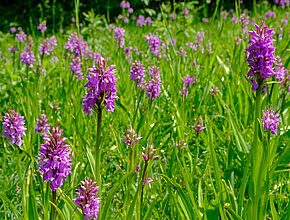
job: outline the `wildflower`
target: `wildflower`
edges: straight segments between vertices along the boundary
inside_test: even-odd
[[[249,16],[248,16],[244,13],[242,13],[240,17],[240,24],[242,28],[242,33],[245,38],[245,34],[247,31],[247,26],[249,23]]]
[[[189,90],[188,92],[188,88],[191,84],[195,84],[196,83],[196,79],[195,78],[190,76],[191,75],[188,75],[186,76],[182,79],[183,83],[183,87],[180,92],[180,95],[181,93],[182,97],[184,97],[188,96]]]
[[[184,10],[182,12],[183,15],[188,15],[189,12],[187,8],[184,8]]]
[[[128,11],[129,14],[133,14],[133,9],[131,8],[129,8]]]
[[[150,70],[149,71],[151,80],[150,81],[146,83],[146,89],[148,98],[152,98],[150,99],[153,100],[157,97],[158,97],[161,90],[160,86],[161,86],[160,72],[157,70],[160,69],[156,66],[152,66]]]
[[[234,23],[238,23],[238,19],[235,15],[231,18],[231,22]]]
[[[286,19],[281,19],[281,23],[283,23],[286,27],[288,23],[288,20]]]
[[[50,37],[52,38],[47,38],[45,39],[43,44],[40,44],[39,48],[40,54],[40,55],[45,54],[50,55],[49,51],[50,52],[54,50],[54,47],[58,46],[57,45],[57,41],[55,36]]]
[[[211,89],[210,90],[210,96],[214,96],[216,94],[220,92],[217,86]]]
[[[8,48],[11,54],[16,53],[18,53],[18,48],[16,48],[13,46],[9,48]]]
[[[152,143],[149,144],[147,144],[146,148],[142,147],[142,148],[144,152],[142,152],[142,158],[146,163],[153,159],[155,159],[161,156],[154,156],[154,155],[156,151],[157,150],[152,147],[154,147]],[[136,155],[139,156],[141,155]]]
[[[184,48],[180,46],[180,49],[181,50],[177,51],[177,55],[178,54],[181,56],[187,57],[186,51],[183,49]]]
[[[136,60],[135,63],[132,64],[130,72],[131,73],[130,76],[130,80],[136,81],[137,82],[137,86],[143,88],[143,85],[145,74],[144,75],[145,67],[143,67],[143,63],[142,65],[139,60]]]
[[[125,9],[125,8],[129,9],[130,7],[130,3],[125,1],[123,1],[120,3],[120,7]]]
[[[282,40],[283,33],[283,29],[284,28],[280,27],[279,35],[278,36],[279,40]]]
[[[269,11],[265,13],[265,19],[266,21],[269,17],[273,17],[275,20],[275,17],[276,19],[275,12]]]
[[[134,49],[133,49],[135,54],[138,55],[139,55],[138,47],[136,46],[135,45]]]
[[[50,186],[51,190],[56,191],[56,189],[61,187],[66,179],[67,175],[71,173],[71,160],[70,156],[71,152],[70,146],[65,144],[66,138],[63,137],[63,131],[58,125],[56,128],[52,128],[52,133],[49,132],[47,137],[44,137],[45,143],[41,145],[38,162],[39,162],[38,167],[39,167],[38,172],[43,172],[43,183],[46,179],[46,181],[50,182]]]
[[[209,19],[207,18],[202,18],[202,21],[205,23],[209,23]]]
[[[29,50],[24,50],[22,54],[20,56],[20,60],[21,60],[23,64],[27,65],[32,68],[33,66],[33,62],[34,64],[35,58],[34,60],[35,57],[33,53],[33,51]]]
[[[248,65],[250,69],[247,75],[248,79],[247,79],[252,85],[252,90],[256,91],[256,89],[264,83],[267,78],[271,78],[274,74],[273,65],[276,59],[273,53],[275,52],[275,48],[273,45],[273,41],[271,35],[275,35],[273,29],[268,29],[265,25],[263,21],[261,21],[261,27],[255,25],[257,31],[253,30],[254,31],[249,31],[251,38],[248,42],[250,46],[246,51],[248,52],[248,56],[247,61],[249,65]]]
[[[186,146],[187,144],[183,139],[179,141],[176,145],[179,149],[184,149]]]
[[[241,42],[241,38],[235,38],[235,44],[236,46],[240,44]]]
[[[20,42],[24,42],[26,40],[26,36],[28,36],[22,31],[21,31],[17,34],[16,35],[16,39],[17,37]]]
[[[197,133],[198,134],[207,127],[203,126],[203,121],[201,116],[199,116],[196,122],[196,127],[192,126],[194,125],[191,126]]]
[[[131,48],[129,45],[128,47],[124,48],[124,54],[126,55],[130,54]]]
[[[151,20],[152,21],[150,17],[147,17],[145,22],[147,22],[145,23],[149,26],[151,24]]]
[[[140,164],[139,162],[135,170],[134,169],[134,173],[135,173],[139,172],[141,168],[140,169]]]
[[[126,1],[123,0],[120,4],[121,9],[122,8],[125,8],[126,4]]]
[[[137,137],[137,133],[135,131],[131,126],[128,130],[127,128],[127,131],[126,138],[120,138],[124,140],[125,140],[126,145],[132,148],[137,144],[140,139],[142,139],[142,137]]]
[[[4,121],[2,122],[4,130],[4,132],[2,133],[7,140],[9,139],[10,143],[15,144],[20,147],[22,145],[22,141],[21,138],[24,134],[26,137],[25,131],[28,128],[24,127],[25,122],[24,117],[10,108],[9,107],[8,113],[5,113]]]
[[[47,119],[45,114],[41,114],[41,118],[40,119],[36,119],[37,122],[36,123],[35,133],[38,133],[44,136],[47,136],[50,129],[50,125],[48,124],[47,123],[48,119]]]
[[[76,32],[69,36],[68,41],[66,43],[64,48],[68,51],[74,53],[74,57],[80,56],[82,59],[83,54],[89,50],[87,43],[85,42],[81,36],[80,35],[80,40]]]
[[[149,35],[150,36],[144,36],[146,37],[146,41],[149,45],[150,50],[155,54],[153,55],[159,56],[157,57],[161,58],[161,53],[159,49],[160,48],[160,44],[161,40],[156,36],[151,34],[150,32]]]
[[[114,31],[115,37],[115,43],[118,48],[123,48],[124,44],[124,32],[125,32],[123,28],[121,28],[117,27],[117,29],[116,27]]]
[[[195,78],[190,76],[191,75],[186,75],[188,76],[185,76],[182,80],[185,87],[189,87],[191,84],[195,84],[196,83],[196,79]]]
[[[108,30],[111,32],[115,27],[115,25],[114,24],[110,24],[108,27]]]
[[[120,13],[117,17],[118,20],[121,20],[123,17]]]
[[[97,197],[97,192],[98,194],[99,187],[96,187],[97,182],[94,182],[89,176],[89,179],[85,178],[85,180],[81,182],[81,186],[76,191],[77,196],[78,194],[78,198],[74,198],[73,201],[77,206],[75,210],[76,210],[78,206],[82,211],[84,216],[84,220],[88,220],[92,218],[97,220],[98,216],[100,207],[101,198]]]
[[[279,124],[280,120],[279,116],[280,116],[277,112],[276,114],[274,113],[272,107],[271,109],[267,109],[267,111],[262,111],[263,113],[263,118],[261,119],[263,123],[265,130],[269,130],[270,129],[272,134],[278,135],[277,134],[277,127]]]
[[[221,18],[222,16],[223,20],[226,20],[228,15],[228,12],[226,11],[222,11],[221,14]]]
[[[16,32],[16,28],[15,27],[11,27],[10,30],[11,33],[15,33]]]
[[[107,61],[103,57],[99,56],[97,58],[97,64],[95,68],[88,69],[90,74],[86,76],[88,83],[84,86],[87,87],[87,92],[83,98],[83,110],[87,116],[88,110],[91,115],[93,110],[96,104],[100,108],[102,108],[102,105],[106,106],[107,111],[114,112],[115,107],[114,100],[119,97],[115,94],[117,93],[116,86],[117,77],[115,76],[116,70],[114,69],[115,65],[107,66]]]
[[[143,186],[147,184],[148,184],[149,188],[151,189],[151,184],[149,183],[153,182],[153,179],[151,178],[146,178],[143,183]],[[137,179],[136,186],[138,186],[138,179],[141,177],[137,176]]]
[[[137,21],[136,22],[136,26],[143,26],[145,19],[143,15],[139,15]]]
[[[75,23],[76,21],[76,19],[74,17],[71,19],[72,23]]]
[[[41,22],[37,27],[37,30],[40,30],[43,34],[47,28],[46,25],[46,21]]]
[[[173,14],[172,12],[170,16],[171,20],[175,20],[177,17],[177,15],[174,11]]]
[[[123,18],[124,23],[128,23],[129,21],[130,20],[126,17]]]
[[[71,63],[70,64],[71,66],[69,68],[76,76],[77,79],[84,79],[83,74],[81,69],[81,65],[82,65],[80,57],[77,57],[73,58]]]

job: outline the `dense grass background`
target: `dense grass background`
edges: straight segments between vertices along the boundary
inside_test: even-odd
[[[131,51],[131,60],[126,59],[122,49],[115,47],[113,31],[109,31],[108,24],[105,19],[92,13],[88,13],[83,25],[79,30],[93,52],[101,53],[112,64],[116,65],[118,80],[117,84],[118,96],[114,113],[104,111],[101,138],[102,149],[100,195],[102,199],[99,219],[244,219],[249,197],[248,189],[244,184],[251,173],[244,174],[249,162],[249,154],[253,137],[255,94],[244,77],[248,71],[245,53],[248,36],[243,37],[241,26],[230,21],[231,15],[224,21],[220,16],[220,11],[217,7],[208,24],[203,22],[200,13],[204,7],[188,3],[192,19],[179,13],[177,19],[173,21],[169,18],[172,7],[163,5],[157,15],[152,11],[153,22],[151,26],[137,27],[131,18],[128,25],[117,19],[115,25],[125,28],[125,47],[138,47],[139,55]],[[27,69],[19,60],[19,51],[15,57],[15,66],[8,48],[16,44],[21,53],[24,46],[16,42],[13,35],[9,33],[0,33],[1,50],[0,71],[1,77],[0,88],[1,120],[10,107],[24,116],[27,130],[23,145],[19,148],[11,144],[1,135],[0,162],[0,219],[49,219],[51,192],[46,182],[42,183],[42,178],[37,171],[38,148],[43,141],[39,135],[34,133],[36,119],[43,113],[47,114],[48,122],[53,126],[57,124],[64,130],[64,134],[73,151],[72,173],[58,192],[57,219],[82,219],[81,210],[73,211],[76,206],[71,202],[79,183],[87,176],[95,176],[94,159],[97,125],[96,114],[85,116],[81,105],[87,80],[77,80],[68,68],[70,61],[65,52],[64,46],[70,33],[78,32],[77,23],[65,28],[65,33],[56,32],[58,46],[49,56],[45,55],[43,61],[44,74],[35,74],[32,68]],[[277,84],[270,84],[268,91],[272,92],[263,98],[262,109],[271,106],[282,115],[277,136],[270,135],[271,166],[268,171],[270,178],[266,180],[270,190],[269,201],[266,212],[267,217],[273,219],[289,219],[289,93]],[[153,180],[151,189],[146,185],[144,191],[144,200],[141,205],[140,198],[141,183],[136,187],[137,174],[133,174],[129,168],[130,160],[130,151],[121,138],[125,137],[126,131],[131,125],[142,138],[134,149],[134,169],[141,160],[136,154],[141,154],[143,147],[152,142],[157,150],[156,155],[161,156],[149,165],[148,174]],[[134,116],[140,91],[129,78],[131,62],[139,58],[146,68],[147,75],[150,66],[156,65],[160,68],[162,84],[161,94],[148,109],[149,102],[144,93],[141,97],[140,105],[135,122]],[[258,24],[268,10],[275,11],[277,19],[269,17],[265,23],[277,32],[275,44],[277,48],[275,54],[280,56],[285,67],[289,70],[289,24],[286,26],[280,23],[289,9],[262,3],[249,13],[250,19],[249,30],[253,27],[251,22],[254,18]],[[150,32],[159,37],[163,43],[168,43],[167,59],[154,56],[149,50],[144,37]],[[191,86],[187,97],[182,99],[179,92],[182,87],[182,78],[189,73],[197,79],[197,83]],[[186,42],[194,42],[199,31],[206,33],[203,42],[204,52],[191,50],[185,46]],[[34,28],[34,53],[39,59],[38,48],[48,34],[42,34]],[[206,129],[197,136],[192,127],[199,116],[202,116]],[[93,59],[83,60],[83,73],[87,73],[86,69],[92,66]],[[187,57],[182,57],[176,53],[181,45],[187,52]],[[213,97],[209,95],[213,86],[218,86],[220,93]],[[242,12],[243,5],[236,4],[235,12],[238,17]],[[183,140],[188,144],[182,150],[175,145]],[[182,3],[177,3],[174,8],[179,12],[184,7]],[[277,37],[281,26],[283,27],[282,41]],[[211,44],[211,54],[207,53],[209,41]],[[172,38],[176,38],[176,46],[171,45]],[[237,38],[241,38],[241,44],[235,45]],[[50,60],[55,56],[59,62]]]

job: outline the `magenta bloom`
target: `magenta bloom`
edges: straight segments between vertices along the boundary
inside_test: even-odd
[[[24,42],[26,40],[26,36],[28,36],[22,31],[20,31],[17,35],[16,33],[16,37],[20,42]]]
[[[147,17],[145,22],[147,22],[145,23],[149,26],[151,24],[151,20],[152,21],[150,17]]]
[[[211,89],[210,90],[210,96],[214,96],[216,94],[220,92],[218,88],[219,87],[215,87]]]
[[[144,65],[140,63],[140,60],[136,60],[135,63],[132,64],[130,72],[130,80],[135,81],[137,82],[137,86],[143,88],[143,85],[145,74],[144,75],[145,67],[142,66]]]
[[[52,38],[46,38],[43,43],[42,45],[41,43],[39,47],[40,55],[45,54],[50,55],[49,51],[50,52],[54,50],[54,47],[58,46],[57,45],[57,40],[55,36],[50,37]]]
[[[149,71],[151,80],[146,83],[146,85],[147,97],[152,99],[153,101],[157,96],[158,98],[160,91],[161,93],[161,87],[160,89],[161,84],[160,73],[158,70],[159,68],[156,66],[152,66],[150,70]]]
[[[188,15],[189,11],[187,8],[184,8],[184,10],[182,12],[183,15]]]
[[[125,40],[124,38],[124,34],[125,32],[123,28],[117,27],[117,29],[116,27],[114,31],[115,37],[115,43],[118,48],[123,48]]]
[[[35,133],[38,133],[46,137],[47,135],[48,137],[48,133],[50,129],[50,125],[48,124],[47,123],[48,119],[47,119],[45,114],[41,114],[41,118],[40,119],[36,119],[37,122],[36,123]]]
[[[151,190],[151,184],[149,183],[153,182],[153,179],[151,178],[146,178],[143,183],[143,186],[147,184],[148,184],[148,185]],[[140,177],[138,175],[137,178],[136,186],[138,186],[138,181]]]
[[[238,23],[238,19],[235,15],[231,18],[231,22],[234,23]]]
[[[126,17],[123,18],[124,23],[128,23],[129,21],[130,20]]]
[[[131,8],[129,8],[128,11],[129,14],[133,14],[133,9]]]
[[[35,57],[33,53],[33,51],[29,50],[24,50],[22,54],[21,52],[20,59],[21,60],[23,64],[27,65],[32,68],[33,66],[33,62],[34,64],[35,58],[34,60]]]
[[[247,61],[249,65],[248,65],[250,69],[247,75],[248,79],[247,79],[252,85],[252,90],[256,91],[259,85],[260,86],[265,82],[267,78],[271,78],[275,74],[273,68],[273,64],[275,64],[276,59],[274,55],[275,49],[276,49],[273,45],[274,40],[272,39],[271,35],[275,35],[273,29],[268,29],[265,25],[263,21],[261,21],[261,27],[255,25],[257,31],[253,30],[254,31],[249,31],[251,38],[248,42],[250,46],[246,51],[248,52],[248,56]]]
[[[195,78],[190,76],[191,75],[186,75],[182,80],[184,85],[186,88],[190,86],[191,84],[195,84],[196,83],[196,79]]]
[[[8,48],[11,54],[16,53],[18,53],[18,48],[16,48],[13,46],[9,48]]]
[[[11,33],[15,33],[16,32],[16,28],[15,27],[11,27],[10,30]]]
[[[177,15],[174,11],[173,14],[172,12],[170,16],[171,20],[175,20],[177,17]]]
[[[181,56],[187,57],[187,53],[186,52],[183,48],[183,47],[180,46],[180,50],[176,52],[178,53],[176,54],[179,54]]]
[[[191,126],[197,133],[198,134],[207,127],[203,126],[203,121],[201,116],[199,116],[196,123],[196,127],[192,126],[194,125]]]
[[[127,128],[127,131],[126,138],[121,138],[121,139],[125,140],[126,145],[133,148],[138,142],[141,138],[142,140],[142,137],[137,137],[137,133],[135,131],[131,126],[128,130]]]
[[[263,123],[265,130],[271,130],[271,133],[275,135],[277,135],[277,128],[279,124],[280,120],[279,116],[280,116],[277,112],[276,115],[273,111],[272,107],[271,109],[267,109],[267,111],[262,111],[263,113],[263,118],[261,119]]]
[[[100,108],[104,107],[102,105],[106,106],[107,111],[114,112],[115,106],[114,100],[119,97],[115,94],[117,93],[116,86],[117,77],[115,76],[116,70],[114,69],[115,65],[107,66],[107,61],[99,55],[97,58],[97,64],[95,68],[88,69],[90,74],[86,76],[88,83],[84,86],[87,87],[87,92],[83,98],[83,110],[87,116],[88,111],[91,115],[96,104]]]
[[[243,13],[242,15],[241,13],[240,20],[240,24],[242,28],[243,36],[244,38],[245,36],[245,34],[247,30],[247,26],[249,23],[249,16],[247,16],[247,15]]]
[[[150,32],[148,37],[147,35],[146,37],[146,41],[149,45],[150,50],[155,54],[153,55],[159,56],[157,57],[161,58],[160,45],[161,40],[156,36],[151,34]]]
[[[82,65],[80,57],[76,57],[74,58],[73,59],[71,63],[70,61],[70,65],[71,65],[69,68],[76,76],[77,79],[84,79],[83,74],[81,69],[81,65]]]
[[[78,194],[78,198],[74,198],[73,201],[77,206],[75,210],[79,207],[82,211],[84,216],[84,220],[91,220],[91,218],[95,219],[99,218],[98,217],[100,206],[101,199],[97,196],[97,195],[99,188],[100,187],[96,187],[97,182],[94,182],[89,176],[89,179],[85,178],[85,180],[81,182],[81,186],[76,191],[77,196]]]
[[[46,21],[41,22],[37,27],[37,30],[40,30],[43,34],[47,28],[46,25]]]
[[[137,21],[136,22],[136,26],[143,26],[145,21],[145,17],[143,15],[139,15]]]
[[[180,93],[182,96],[183,97],[189,96],[188,95],[189,91],[188,88],[191,84],[195,84],[196,83],[196,79],[195,78],[190,76],[191,75],[188,75],[186,76],[182,79],[183,83],[183,87],[180,92]]]
[[[41,145],[38,162],[39,162],[38,167],[39,167],[38,172],[41,172],[43,175],[43,183],[46,179],[49,183],[50,181],[50,186],[51,190],[56,191],[56,189],[61,187],[66,179],[67,175],[71,173],[71,157],[70,159],[71,151],[70,146],[65,144],[66,138],[63,138],[63,130],[59,128],[61,127],[52,128],[52,132],[48,133],[48,137],[44,137],[45,143]]]
[[[70,35],[67,42],[64,47],[66,50],[71,52],[74,53],[74,57],[80,56],[82,58],[85,53],[88,53],[89,49],[87,44],[81,36],[79,40],[79,38],[77,33],[75,31],[75,33]]]
[[[28,128],[24,127],[25,122],[24,117],[10,108],[9,107],[8,113],[5,113],[4,121],[2,122],[4,130],[3,135],[8,141],[9,138],[10,143],[15,144],[20,147],[22,144],[22,140],[21,138],[24,134],[26,137],[25,130]]]
[[[152,144],[147,144],[146,148],[142,147],[142,148],[144,152],[142,152],[142,157],[145,162],[148,162],[153,159],[160,157],[161,156],[154,156],[154,155],[156,151],[157,150],[153,148],[153,144],[151,143]],[[140,156],[139,154],[138,156]]]

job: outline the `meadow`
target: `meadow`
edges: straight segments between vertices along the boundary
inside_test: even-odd
[[[259,219],[290,219],[289,194],[289,160],[289,80],[290,53],[289,46],[289,3],[285,1],[255,1],[252,9],[246,9],[241,1],[235,1],[235,8],[223,10],[223,1],[217,1],[213,14],[207,13],[208,2],[199,3],[195,1],[170,4],[161,3],[157,11],[146,4],[143,9],[135,10],[131,3],[123,1],[120,5],[122,13],[110,22],[105,15],[95,14],[93,10],[87,12],[79,11],[79,1],[75,0],[75,9],[72,13],[71,24],[52,34],[45,20],[39,22],[31,33],[16,25],[11,26],[9,32],[0,32],[0,125],[0,219],[179,219]]]

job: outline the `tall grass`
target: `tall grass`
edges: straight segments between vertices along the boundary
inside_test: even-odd
[[[272,84],[272,95],[262,96],[251,91],[251,85],[244,77],[248,71],[245,52],[248,37],[243,37],[239,23],[231,23],[229,18],[225,20],[220,19],[218,7],[221,2],[217,1],[217,7],[209,23],[202,22],[195,12],[206,9],[207,5],[197,9],[191,2],[186,5],[194,17],[184,16],[180,13],[175,21],[170,20],[170,9],[168,5],[161,6],[161,12],[151,26],[136,27],[133,20],[126,24],[121,20],[116,21],[116,26],[122,26],[125,30],[125,46],[137,47],[140,53],[136,54],[131,50],[131,62],[125,57],[123,51],[115,46],[113,32],[108,31],[108,24],[104,18],[88,13],[85,21],[79,21],[79,1],[75,0],[76,23],[71,25],[64,34],[56,33],[58,45],[51,55],[43,57],[44,74],[35,74],[30,67],[26,77],[26,67],[19,62],[19,57],[9,53],[8,48],[16,43],[13,34],[0,33],[1,49],[0,71],[1,77],[0,86],[1,120],[10,107],[24,116],[27,129],[21,148],[11,144],[1,135],[0,196],[0,219],[49,219],[53,209],[57,219],[83,219],[82,213],[72,201],[81,180],[88,176],[94,177],[100,187],[99,195],[102,201],[98,219],[254,219],[254,213],[261,218],[289,219],[289,94],[278,84]],[[118,79],[117,86],[119,99],[115,100],[116,108],[114,112],[102,111],[102,124],[100,133],[97,114],[85,115],[82,109],[82,98],[85,93],[86,79],[79,80],[69,71],[70,60],[64,50],[64,46],[69,34],[75,32],[84,37],[92,51],[100,53],[112,64],[116,65]],[[53,199],[48,182],[42,182],[42,177],[38,171],[38,150],[43,141],[40,135],[34,133],[36,119],[40,117],[41,113],[46,113],[50,125],[58,124],[64,131],[64,135],[73,152],[72,171]],[[150,66],[156,65],[160,68],[162,84],[160,96],[151,103],[146,96],[129,77],[131,63],[138,58],[145,66],[147,75]],[[268,134],[262,127],[260,110],[270,105],[281,114],[278,136]],[[279,33],[278,25],[289,8],[271,7],[257,3],[256,13],[250,13],[250,17],[259,22],[258,14],[263,16],[268,9],[276,13],[277,19],[269,18],[265,23]],[[144,36],[152,32],[168,45],[167,58],[158,58],[149,51]],[[289,24],[283,27],[283,39],[276,41],[276,55],[280,56],[285,67],[289,69]],[[131,125],[138,135],[143,137],[134,148],[132,159],[129,147],[122,140],[126,135],[126,131]],[[161,156],[146,165],[138,155],[142,153],[142,148],[151,142],[157,150],[155,154]],[[188,74],[194,76],[197,80],[196,84],[190,86],[188,96],[183,99],[179,93],[182,88],[182,78]],[[204,52],[191,50],[184,45],[188,42],[195,42],[198,30],[205,33],[203,44]],[[199,116],[202,116],[206,129],[197,135],[192,128]],[[93,59],[83,60],[83,73],[87,74],[86,69],[92,66]],[[38,33],[33,39],[35,45],[41,44],[45,38]],[[101,143],[100,162],[96,161],[96,142]],[[150,187],[141,183],[145,175],[153,179]],[[217,85],[221,93],[210,97],[210,89]],[[187,57],[182,57],[176,53],[181,46],[187,50]],[[235,14],[240,16],[242,6],[237,0]],[[210,40],[213,54],[207,53],[207,44]],[[176,145],[183,140],[186,144],[184,149]],[[140,162],[141,170],[136,174],[134,170]],[[241,38],[241,44],[235,45],[235,38]],[[176,47],[169,43],[176,38]],[[54,56],[58,57],[58,62],[50,60]],[[258,148],[264,153],[259,158]],[[176,3],[175,11],[182,7]],[[248,30],[253,27],[249,23]]]

